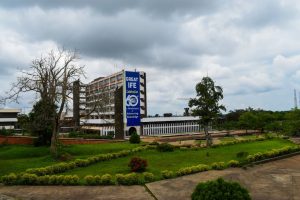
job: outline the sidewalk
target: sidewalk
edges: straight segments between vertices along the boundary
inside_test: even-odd
[[[87,199],[90,200],[94,199],[101,200],[150,200],[156,199],[161,200],[183,200],[190,199],[191,193],[199,182],[216,179],[221,176],[228,180],[232,180],[237,181],[249,190],[253,200],[263,200],[267,199],[278,200],[300,200],[300,155],[259,165],[245,170],[238,168],[232,168],[220,171],[214,170],[162,181],[146,184],[146,187],[142,186],[9,186],[0,186],[0,200],[11,200],[15,199],[22,200],[74,200],[78,199],[83,200]]]

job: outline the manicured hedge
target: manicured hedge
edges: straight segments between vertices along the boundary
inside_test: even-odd
[[[30,174],[26,173],[15,175],[17,174],[12,173],[11,174],[3,176],[2,177],[1,182],[6,185],[78,185],[79,183],[79,177],[76,175],[52,175],[38,176],[35,174]]]
[[[247,158],[246,158],[248,162],[253,162],[269,158],[271,158],[283,155],[290,153],[292,153],[300,150],[300,148],[299,146],[291,147],[287,146],[279,149],[273,149],[273,150],[262,153],[259,152],[255,154],[247,156]]]
[[[80,167],[85,167],[98,162],[106,161],[122,157],[125,157],[131,154],[142,151],[142,150],[151,149],[156,148],[155,147],[148,145],[149,146],[144,146],[135,148],[131,150],[123,150],[119,152],[115,153],[102,154],[90,157],[91,158],[83,159],[77,159],[74,161],[69,162],[65,162],[48,166],[47,167],[27,169],[25,172],[31,174],[35,174],[39,176],[55,174],[62,173],[75,168]]]

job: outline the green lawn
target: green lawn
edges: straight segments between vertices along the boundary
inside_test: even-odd
[[[18,173],[24,171],[29,168],[42,167],[53,164],[58,162],[53,160],[49,154],[49,147],[35,147],[28,145],[0,145],[0,176],[13,172]],[[67,146],[63,148],[66,152],[70,153],[74,158],[85,158],[94,155],[103,153],[107,153],[120,151],[124,149],[131,149],[140,146],[135,144],[131,144],[127,142],[120,142],[116,143],[99,144],[79,145],[73,145]]]
[[[199,164],[210,164],[214,162],[221,162],[219,161],[227,162],[234,159],[237,160],[242,160],[238,158],[237,159],[236,154],[241,151],[245,151],[251,154],[262,152],[286,146],[291,146],[296,145],[289,141],[281,139],[273,139],[271,140],[259,141],[248,143],[244,143],[214,148],[195,150],[177,150],[173,152],[159,152],[155,150],[151,150],[143,151],[131,156],[98,163],[84,168],[77,168],[73,170],[63,173],[66,174],[77,174],[82,178],[87,175],[101,175],[107,173],[113,174],[120,173],[125,173],[125,174],[130,172],[128,166],[127,166],[131,157],[136,156],[142,157],[147,160],[149,166],[147,171],[154,173],[157,177],[160,176],[160,171],[165,170],[173,170],[175,171],[183,167],[187,167]]]
[[[230,137],[225,137],[217,138],[222,142],[229,142],[237,140],[236,139],[236,138],[232,136]]]

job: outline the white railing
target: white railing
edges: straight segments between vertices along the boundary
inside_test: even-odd
[[[198,123],[196,122],[178,122],[176,123],[158,123],[160,124],[152,123],[144,125],[143,126],[143,135],[148,136],[165,135],[180,134],[189,133],[193,133],[200,132],[200,127]]]
[[[115,127],[113,126],[103,126],[105,127],[100,127],[100,135],[103,136],[108,136],[110,132],[111,134],[113,132],[115,136]]]

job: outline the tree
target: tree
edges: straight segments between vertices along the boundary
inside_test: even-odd
[[[223,99],[223,92],[222,87],[219,86],[215,86],[214,81],[209,77],[203,77],[201,81],[196,86],[196,98],[194,98],[190,99],[189,103],[189,107],[191,107],[191,111],[193,116],[198,116],[200,117],[199,122],[201,126],[202,124],[204,128],[207,145],[207,146],[211,146],[212,142],[212,139],[208,129],[209,124],[213,122],[213,120],[216,120],[221,113],[221,110],[225,111],[226,110],[224,106],[219,104],[219,101]]]
[[[80,66],[76,63],[79,59],[79,55],[76,50],[72,51],[63,49],[57,49],[49,52],[46,56],[42,56],[33,60],[31,65],[28,70],[21,71],[21,75],[13,85],[7,96],[4,100],[9,100],[18,102],[19,96],[21,93],[28,92],[35,92],[41,100],[47,102],[51,105],[55,105],[57,108],[52,110],[51,119],[52,126],[51,145],[50,150],[53,155],[57,157],[57,142],[60,118],[63,111],[67,106],[68,101],[71,99],[72,87],[72,83],[83,75],[84,75],[83,66]]]
[[[253,112],[249,111],[248,111],[246,112],[245,112],[241,115],[239,119],[239,123],[241,127],[242,128],[246,130],[246,134],[247,132],[247,130],[252,129],[256,129],[257,127],[257,122],[258,118],[257,117]]]
[[[47,145],[51,144],[51,138],[53,130],[53,125],[52,120],[55,116],[54,115],[56,108],[57,110],[56,105],[52,104],[44,99],[42,99],[36,103],[33,107],[32,111],[29,113],[29,117],[30,129],[32,134],[39,137],[35,143],[35,145],[39,146],[42,145]]]

